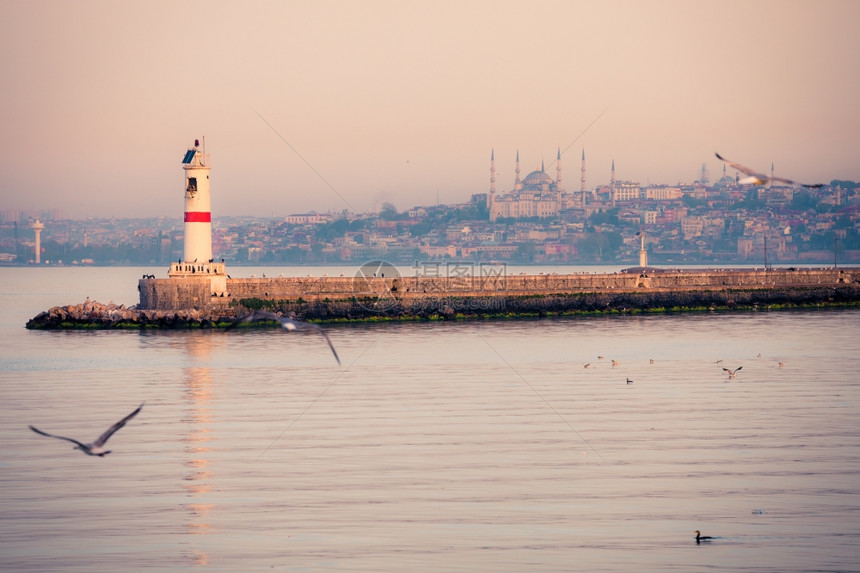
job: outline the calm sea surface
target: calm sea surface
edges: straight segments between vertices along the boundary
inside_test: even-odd
[[[860,311],[853,310],[334,326],[327,329],[343,363],[339,367],[319,335],[266,330],[215,332],[29,332],[25,320],[52,306],[93,300],[136,304],[136,281],[148,268],[0,268],[0,570],[77,572],[159,570],[250,571],[860,571]],[[85,456],[69,443],[36,435],[27,426],[89,442],[143,401],[143,411],[109,441],[113,454],[102,458]],[[315,269],[262,269],[271,275],[321,273]],[[692,537],[697,528],[716,539],[698,546]],[[721,367],[744,367],[731,381]]]

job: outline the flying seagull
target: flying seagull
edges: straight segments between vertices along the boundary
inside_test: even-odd
[[[740,366],[734,370],[731,370],[727,368],[722,368],[723,370],[724,371],[728,373],[729,379],[734,379],[736,376],[737,372],[741,370],[743,366]]]
[[[257,310],[243,317],[229,328],[235,327],[237,323],[258,321],[262,320],[278,322],[284,330],[289,331],[312,329],[323,336],[331,350],[338,364],[341,364],[338,355],[327,334],[322,328],[315,324],[300,321],[278,315],[269,311]]]
[[[119,421],[115,423],[92,443],[86,444],[74,439],[66,437],[49,434],[38,429],[31,425],[28,427],[33,431],[44,436],[65,440],[76,444],[74,449],[78,449],[89,455],[102,457],[110,453],[112,450],[104,450],[103,447],[110,437],[121,428],[132,418],[138,414],[142,408],[144,404],[141,404],[137,409]]]
[[[734,162],[727,160],[715,152],[716,157],[738,171],[748,176],[739,180],[739,184],[746,184],[763,185],[770,181],[777,182],[781,182],[793,186],[801,186],[809,188],[820,188],[824,184],[807,184],[797,183],[792,180],[776,177],[772,177],[756,172],[752,169]]]

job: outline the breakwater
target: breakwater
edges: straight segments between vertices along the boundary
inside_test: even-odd
[[[438,298],[501,298],[589,293],[602,293],[737,289],[786,289],[852,285],[860,282],[860,268],[843,269],[707,270],[692,271],[649,269],[632,272],[564,274],[512,275],[497,273],[445,276],[333,277],[227,278],[225,286],[212,289],[208,277],[194,277],[163,279],[145,278],[139,280],[140,309],[163,310],[187,309],[212,310],[229,307],[233,301],[244,299],[314,301],[376,300],[412,305]]]
[[[503,274],[441,276],[228,278],[215,292],[205,276],[166,279],[144,278],[139,281],[140,305],[129,308],[92,303],[53,308],[28,321],[27,328],[132,328],[145,327],[178,328],[195,327],[210,328],[225,325],[251,309],[266,308],[308,320],[329,321],[406,320],[563,315],[597,313],[624,313],[754,308],[810,307],[860,304],[860,269],[807,269],[682,271],[676,270],[642,269],[616,273],[513,275]]]
[[[234,315],[229,312],[216,312],[193,309],[159,310],[148,310],[111,303],[105,304],[95,301],[87,301],[83,303],[53,307],[29,320],[25,327],[29,329],[82,329],[89,328],[100,329],[123,328],[187,328],[196,327],[209,328],[229,324]]]

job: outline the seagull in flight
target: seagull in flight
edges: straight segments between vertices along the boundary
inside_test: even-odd
[[[736,378],[736,374],[742,369],[742,366],[740,366],[734,370],[731,370],[727,368],[722,368],[723,370],[724,371],[728,373],[729,379],[732,379]]]
[[[820,188],[824,184],[808,184],[798,183],[792,180],[776,177],[771,177],[764,174],[758,173],[752,169],[742,165],[723,158],[720,154],[715,152],[716,157],[738,171],[748,176],[739,180],[740,184],[764,185],[770,181],[784,183],[793,186],[802,186],[808,188]]]
[[[44,436],[65,440],[76,444],[74,449],[78,449],[82,451],[87,455],[103,457],[111,452],[111,450],[105,450],[103,446],[113,434],[123,427],[128,421],[139,413],[144,404],[141,404],[138,408],[122,419],[115,423],[96,439],[94,442],[87,444],[71,438],[50,434],[42,431],[31,425],[28,427],[33,431]]]
[[[284,330],[288,331],[305,330],[309,329],[317,332],[323,336],[331,350],[338,364],[341,364],[340,360],[335,349],[326,333],[322,328],[315,324],[300,321],[278,315],[268,311],[258,310],[246,315],[228,328],[234,328],[238,323],[258,321],[262,320],[278,322]]]

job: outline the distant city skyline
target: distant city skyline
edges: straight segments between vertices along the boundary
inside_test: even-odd
[[[856,33],[860,3],[838,0],[728,1],[717,4],[677,0],[541,1],[530,4],[481,1],[426,3],[409,1],[241,3],[102,4],[0,0],[0,69],[5,81],[0,97],[0,210],[60,209],[69,217],[177,216],[183,205],[182,155],[196,138],[205,139],[212,162],[212,214],[279,216],[308,211],[371,211],[377,203],[390,202],[401,210],[417,205],[460,203],[489,189],[489,155],[495,150],[497,189],[504,193],[514,181],[513,161],[519,150],[524,173],[552,163],[561,148],[566,191],[578,191],[580,153],[586,149],[588,189],[608,184],[613,160],[617,179],[668,185],[697,180],[704,164],[714,181],[723,173],[714,151],[759,170],[802,181],[860,180],[860,111],[860,38]]]

